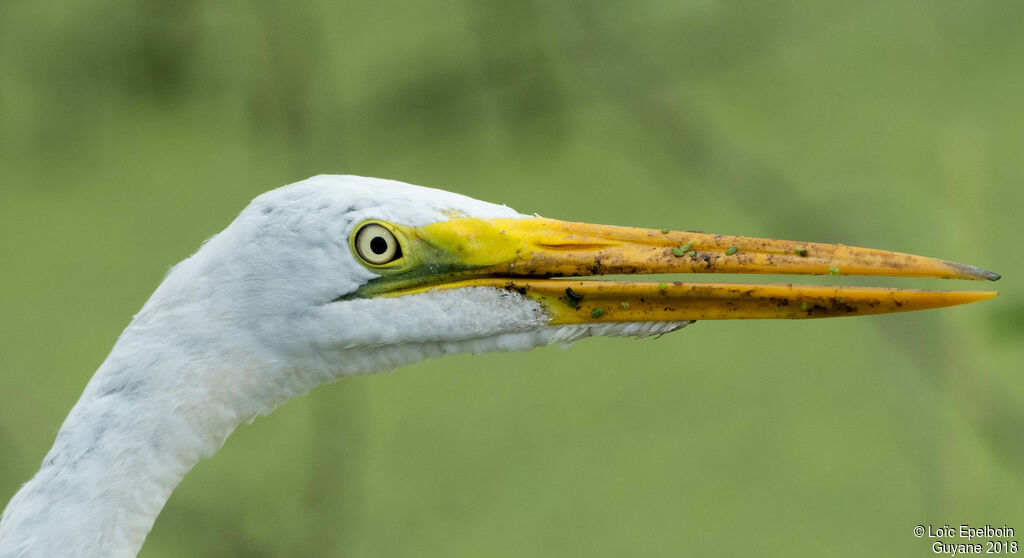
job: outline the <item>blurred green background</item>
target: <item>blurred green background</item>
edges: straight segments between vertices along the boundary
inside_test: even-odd
[[[363,174],[431,185],[561,219],[855,244],[923,254],[984,266],[1007,276],[995,286],[922,280],[871,281],[899,286],[999,289],[999,299],[970,306],[903,315],[810,322],[705,322],[653,341],[595,339],[530,353],[454,357],[323,387],[236,432],[214,459],[200,463],[171,497],[141,556],[427,556],[930,555],[930,542],[911,535],[915,524],[1007,523],[1024,543],[1024,294],[1020,292],[1024,157],[1024,3],[1008,1],[810,2],[639,1],[635,2],[215,2],[153,0],[134,3],[49,1],[0,3],[0,502],[35,472],[68,410],[121,331],[171,266],[221,229],[259,192],[319,173]]]

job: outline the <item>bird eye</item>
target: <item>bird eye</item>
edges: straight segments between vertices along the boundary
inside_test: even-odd
[[[402,256],[401,249],[397,239],[392,232],[383,226],[375,223],[371,223],[364,226],[357,231],[354,243],[358,256],[370,265],[383,265],[398,259]]]

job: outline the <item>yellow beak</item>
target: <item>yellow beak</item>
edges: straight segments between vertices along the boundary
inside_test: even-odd
[[[892,288],[757,284],[568,280],[551,278],[622,274],[727,273],[928,277],[954,279],[997,280],[999,275],[979,268],[921,256],[848,246],[565,222],[541,218],[507,219],[457,218],[415,229],[400,227],[406,251],[419,255],[416,273],[399,273],[416,280],[392,281],[386,295],[403,295],[427,290],[485,286],[519,292],[540,302],[556,324],[608,321],[667,321],[768,318],[814,318],[888,313],[952,306],[996,297],[996,292],[915,290]]]

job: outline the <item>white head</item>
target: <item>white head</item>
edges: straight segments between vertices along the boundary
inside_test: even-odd
[[[174,267],[118,343],[119,349],[128,342],[138,346],[137,334],[157,333],[164,340],[171,334],[181,336],[174,345],[217,360],[232,370],[245,370],[255,406],[243,413],[266,412],[287,398],[341,375],[386,370],[427,358],[452,353],[527,349],[546,344],[571,341],[589,335],[640,335],[661,333],[680,327],[685,321],[626,321],[553,324],[541,301],[513,289],[468,285],[457,289],[451,279],[491,274],[480,270],[479,255],[455,253],[475,269],[455,270],[452,262],[433,252],[431,262],[416,243],[426,236],[423,227],[455,220],[477,224],[513,220],[537,221],[508,208],[440,190],[373,178],[322,175],[271,191],[256,198],[223,232],[210,239],[196,254]],[[418,259],[404,269],[370,267],[354,248],[356,228],[367,222],[390,224],[409,234],[401,240],[405,260]],[[362,296],[358,291],[396,276],[413,277],[415,284],[445,288],[393,296],[404,284]],[[476,231],[481,252],[502,251],[487,236],[495,231]],[[238,387],[240,378],[230,378]]]

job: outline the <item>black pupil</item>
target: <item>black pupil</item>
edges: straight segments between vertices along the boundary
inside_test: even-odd
[[[384,254],[387,250],[388,246],[388,242],[382,236],[377,236],[372,239],[370,243],[370,248],[373,253],[379,255]]]

